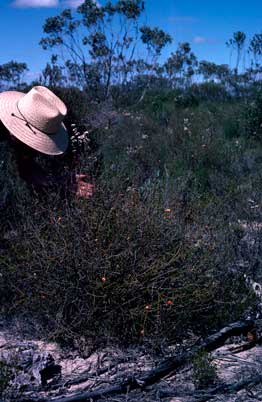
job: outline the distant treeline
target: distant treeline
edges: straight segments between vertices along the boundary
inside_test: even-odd
[[[141,18],[145,10],[145,3],[141,0],[120,0],[113,2],[109,1],[105,6],[99,6],[92,0],[86,0],[78,7],[76,13],[69,9],[64,10],[58,16],[47,18],[43,27],[44,37],[40,40],[40,44],[44,50],[51,50],[55,52],[37,79],[31,84],[40,84],[52,87],[74,86],[84,90],[100,98],[106,98],[112,95],[112,88],[120,87],[140,89],[142,98],[144,92],[149,88],[160,88],[184,89],[198,84],[211,83],[224,88],[229,95],[238,96],[245,94],[253,83],[259,83],[261,79],[262,65],[262,33],[255,34],[248,42],[246,33],[239,31],[233,33],[232,37],[225,44],[230,49],[233,66],[226,64],[218,64],[204,60],[198,60],[188,42],[179,43],[175,52],[172,52],[164,63],[159,62],[163,49],[173,42],[173,38],[161,29],[142,24]],[[27,64],[13,61],[0,65],[0,89],[25,86],[25,74],[28,70]],[[248,65],[243,65],[248,58]]]

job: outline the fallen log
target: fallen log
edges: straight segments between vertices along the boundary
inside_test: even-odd
[[[162,390],[158,393],[158,397],[162,399],[164,398],[177,397],[189,397],[193,398],[198,402],[206,402],[210,400],[219,395],[224,395],[229,394],[236,393],[246,388],[257,385],[262,383],[262,374],[256,374],[255,376],[251,376],[240,381],[235,383],[226,384],[222,384],[216,387],[209,389],[205,391],[196,391],[185,393],[180,393],[170,390]]]
[[[232,353],[230,354],[237,354],[242,352],[245,351],[249,350],[257,346],[258,346],[262,345],[262,337],[260,337],[256,340],[254,340],[246,343],[242,345],[236,346],[232,348],[231,348],[228,350]]]
[[[22,402],[73,402],[94,401],[104,397],[125,393],[138,388],[143,389],[155,383],[162,378],[180,368],[191,361],[195,354],[202,350],[210,352],[224,345],[224,344],[230,337],[235,336],[245,335],[254,328],[255,324],[253,320],[247,320],[245,321],[240,321],[230,324],[214,334],[209,336],[203,341],[198,343],[190,350],[180,354],[169,357],[162,362],[154,369],[143,375],[139,378],[129,377],[121,383],[107,388],[73,394],[69,396],[65,396],[50,398],[44,398],[40,399],[34,398],[28,398]]]
[[[117,360],[115,364],[111,364],[105,367],[99,368],[94,372],[89,373],[91,372],[88,371],[83,373],[77,377],[63,382],[64,383],[57,383],[51,386],[51,389],[54,390],[59,389],[59,387],[69,387],[74,385],[78,385],[87,381],[98,377],[106,373],[110,372],[111,369],[117,368],[118,364],[120,364],[125,363],[130,361],[130,358],[123,358]]]

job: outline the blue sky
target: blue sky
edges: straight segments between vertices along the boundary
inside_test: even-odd
[[[231,37],[233,32],[239,30],[244,31],[249,38],[255,33],[262,32],[262,0],[221,0],[214,2],[207,0],[146,0],[146,14],[142,19],[153,26],[159,26],[171,34],[174,38],[174,43],[164,51],[163,58],[167,57],[170,52],[176,49],[178,42],[185,41],[190,42],[194,51],[200,60],[204,59],[220,63],[229,63],[230,59],[229,51],[224,43]],[[38,43],[42,35],[42,27],[46,18],[58,14],[66,3],[78,3],[82,0],[0,0],[0,27],[1,31],[0,40],[0,64],[13,60],[28,62],[32,77],[41,71],[49,57],[49,53],[41,49]],[[28,7],[33,4],[38,3],[39,7]],[[99,0],[102,4],[104,0]]]

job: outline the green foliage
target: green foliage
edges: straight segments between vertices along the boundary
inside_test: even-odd
[[[229,39],[230,40],[226,42],[226,45],[230,47],[231,46],[237,49],[242,48],[243,48],[246,39],[246,35],[244,32],[238,31],[233,33],[233,38]]]
[[[166,212],[160,194],[146,191],[147,202],[143,200],[137,191],[131,190],[123,193],[100,187],[96,196],[88,203],[79,201],[70,206],[59,203],[54,194],[47,202],[21,203],[16,219],[19,224],[16,233],[10,233],[3,243],[5,252],[0,255],[2,276],[0,282],[2,313],[26,313],[38,318],[43,323],[51,338],[69,340],[78,336],[97,338],[101,342],[114,338],[122,342],[138,341],[142,334],[151,339],[181,339],[189,329],[200,334],[239,315],[247,301],[239,301],[239,292],[244,292],[243,283],[224,271],[223,264],[231,252],[231,239],[222,230],[202,227],[203,233],[193,237],[185,229],[184,213],[177,208]]]
[[[207,80],[214,80],[214,79],[218,80],[223,83],[223,82],[227,81],[231,74],[231,72],[228,65],[224,64],[218,65],[216,63],[210,62],[204,60],[199,63],[199,73],[202,74],[204,79]]]
[[[13,61],[0,65],[0,85],[3,89],[12,87],[18,87],[22,84],[22,80],[24,73],[29,70],[28,69],[26,63],[21,63],[11,60]]]
[[[252,99],[252,100],[247,103],[245,110],[245,127],[246,135],[255,139],[259,141],[261,141],[262,135],[262,92],[259,90]]]
[[[104,16],[104,11],[103,7],[99,7],[93,0],[85,0],[78,8],[78,13],[81,14],[82,18],[83,25],[87,27],[88,28],[92,26],[94,26],[103,20]]]
[[[154,28],[153,29],[147,26],[142,26],[140,29],[142,42],[147,45],[148,49],[154,54],[158,55],[162,52],[161,51],[168,43],[172,43],[172,37],[168,34],[167,34],[162,30],[156,27]]]
[[[196,354],[193,360],[193,381],[196,389],[204,389],[209,387],[213,385],[217,382],[218,378],[216,366],[213,362],[211,355],[204,351],[201,351],[197,354]]]
[[[134,100],[134,104],[142,99],[146,90],[156,88],[156,82],[164,83],[165,87],[186,91],[178,102],[183,106],[197,104],[200,97],[205,97],[211,100],[225,100],[231,97],[242,97],[251,92],[254,81],[260,81],[261,75],[261,35],[256,33],[250,41],[248,51],[252,56],[250,67],[238,74],[238,69],[245,52],[246,34],[240,31],[234,32],[232,37],[226,43],[232,52],[236,52],[236,64],[234,70],[228,64],[218,64],[205,60],[199,62],[196,55],[192,52],[190,44],[186,42],[179,43],[177,50],[170,55],[164,63],[159,64],[159,58],[164,48],[174,40],[170,35],[159,28],[141,24],[141,16],[145,9],[145,2],[141,0],[120,0],[110,1],[100,7],[92,0],[85,0],[77,9],[78,13],[74,14],[70,9],[66,9],[59,15],[47,19],[44,25],[45,37],[41,39],[40,43],[44,49],[58,49],[66,60],[64,67],[47,65],[43,73],[44,77],[57,77],[67,84],[72,83],[84,89],[91,89],[96,99],[105,99],[123,89],[132,86],[132,96],[136,86],[137,96]],[[139,54],[139,41],[146,47],[147,53],[142,60]],[[199,76],[207,82],[202,82]]]
[[[139,31],[139,18],[144,10],[144,2],[140,0],[119,0],[113,3],[109,2],[104,6],[99,6],[92,0],[86,0],[77,8],[78,16],[74,15],[69,9],[63,11],[60,15],[48,18],[43,26],[45,37],[41,39],[40,43],[44,50],[56,48],[63,52],[63,58],[66,58],[65,68],[69,81],[74,80],[77,86],[91,88],[97,90],[103,88],[103,97],[108,97],[112,83],[126,84],[134,73],[137,63],[137,44],[139,40],[139,32],[142,32],[142,43],[146,44],[151,60],[148,64],[148,68],[153,69],[152,62],[155,63],[165,45],[171,42],[171,37],[159,28],[141,27]]]
[[[84,44],[89,44],[91,48],[89,52],[90,54],[94,59],[98,57],[104,56],[108,56],[109,52],[110,54],[110,49],[107,47],[106,42],[106,36],[101,32],[97,32],[95,33],[90,35],[89,38],[84,38]]]
[[[250,52],[253,56],[253,65],[254,63],[257,68],[259,65],[259,61],[261,60],[262,52],[262,33],[258,33],[260,34],[254,34],[254,35],[250,41],[249,48],[249,54]]]
[[[189,96],[187,97],[191,96],[198,104],[203,101],[213,101],[224,102],[230,100],[230,96],[228,92],[222,84],[213,82],[205,82],[198,84],[199,85],[194,84],[185,92],[184,97]]]
[[[120,0],[116,3],[115,7],[115,10],[119,13],[124,15],[129,19],[136,19],[142,14],[140,13],[144,11],[145,2],[141,0]]]
[[[122,342],[136,342],[145,339],[161,342],[184,338],[189,330],[202,335],[232,320],[239,319],[254,300],[247,290],[242,271],[233,272],[230,268],[239,258],[239,218],[252,220],[256,211],[246,209],[250,195],[256,201],[260,194],[261,178],[258,169],[246,171],[243,150],[253,146],[248,139],[240,136],[237,144],[234,136],[225,136],[225,128],[230,118],[240,118],[239,106],[234,104],[202,103],[195,107],[177,108],[172,92],[154,94],[137,112],[118,112],[118,124],[96,132],[96,136],[103,158],[100,177],[96,180],[96,192],[91,200],[62,199],[52,191],[39,199],[29,194],[15,175],[15,169],[10,159],[11,168],[1,171],[0,180],[12,189],[9,200],[1,217],[2,238],[0,250],[0,304],[2,313],[32,315],[37,318],[50,338],[68,341],[80,336],[88,337],[103,342],[112,339]],[[81,104],[82,92],[67,89],[57,93],[71,105]],[[83,153],[80,165],[88,172],[88,154]],[[83,119],[86,112],[84,105],[80,115],[74,118]],[[250,268],[256,262],[250,259]],[[146,107],[153,104],[153,110]]]
[[[48,87],[53,88],[60,86],[62,86],[65,82],[66,78],[63,73],[64,67],[60,66],[57,62],[58,58],[57,55],[52,55],[51,58],[51,63],[47,63],[46,66],[42,72],[42,74],[40,78],[40,84]]]
[[[65,120],[66,123],[75,123],[82,124],[85,122],[87,115],[90,110],[90,96],[76,87],[57,87],[51,88],[55,93],[55,94],[63,100],[67,106],[67,111],[68,113]]]
[[[140,107],[142,107],[146,114],[155,120],[159,122],[167,123],[171,115],[174,110],[174,106],[176,103],[179,95],[179,91],[159,89],[153,90],[153,89],[147,92]]]
[[[226,45],[233,50],[236,50],[237,54],[236,59],[236,65],[235,72],[237,73],[238,68],[239,66],[241,55],[241,54],[243,51],[246,39],[246,35],[244,32],[238,31],[233,33],[233,38],[230,38],[229,41],[226,42]]]
[[[187,86],[195,72],[195,68],[197,67],[197,58],[191,50],[190,44],[187,42],[179,43],[178,48],[175,53],[171,53],[171,55],[164,64],[164,69],[169,77],[172,81],[174,86],[179,87],[186,85]]]
[[[13,373],[11,367],[5,363],[1,361],[0,362],[0,397],[2,397],[10,382],[13,376]]]

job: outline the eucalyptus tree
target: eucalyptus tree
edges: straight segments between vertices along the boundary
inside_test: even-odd
[[[215,80],[217,71],[217,66],[215,63],[204,60],[203,60],[199,62],[198,74],[199,73],[205,79],[203,80],[213,81]]]
[[[254,34],[250,41],[248,51],[252,58],[251,61],[251,67],[249,71],[248,70],[250,78],[251,79],[261,79],[262,65],[261,66],[262,60],[262,33],[258,34]]]
[[[24,77],[24,75],[28,70],[27,64],[25,63],[21,63],[13,60],[11,61],[0,65],[0,86],[2,90],[14,87],[15,88],[19,88],[23,83],[22,81]]]
[[[229,39],[226,43],[227,47],[231,48],[231,52],[236,51],[236,62],[235,71],[237,75],[238,71],[238,70],[241,58],[244,51],[245,44],[246,40],[246,35],[244,32],[238,31],[233,33],[233,37]]]
[[[85,0],[74,13],[71,9],[64,9],[60,15],[48,18],[43,26],[45,37],[39,42],[44,49],[59,49],[70,77],[82,87],[95,87],[99,86],[104,88],[104,94],[108,97],[111,84],[122,84],[127,82],[135,67],[139,43],[145,44],[149,54],[151,51],[151,58],[155,58],[160,55],[162,48],[172,39],[161,30],[140,25],[140,18],[144,10],[144,0],[120,0],[113,2],[109,1],[102,7],[92,0]]]
[[[160,55],[162,50],[168,43],[172,43],[172,37],[168,34],[166,33],[162,30],[156,27],[152,28],[148,26],[144,26],[140,27],[140,28],[142,44],[143,42],[147,47],[148,52],[154,62]]]
[[[64,73],[65,67],[58,64],[58,56],[56,55],[52,55],[51,58],[50,63],[48,62],[42,72],[40,76],[40,81],[41,85],[43,85],[51,87],[62,86],[66,81],[66,77]]]
[[[190,44],[187,42],[178,43],[178,47],[175,53],[171,53],[171,55],[164,64],[164,68],[167,75],[171,82],[174,87],[178,85],[186,85],[190,84],[193,76],[196,72],[196,70],[198,63],[197,59],[195,55],[191,50]]]
[[[228,65],[226,64],[218,64],[204,60],[203,60],[199,62],[198,74],[199,73],[206,80],[213,81],[217,81],[223,84],[224,84],[229,81],[231,75],[231,71]]]

